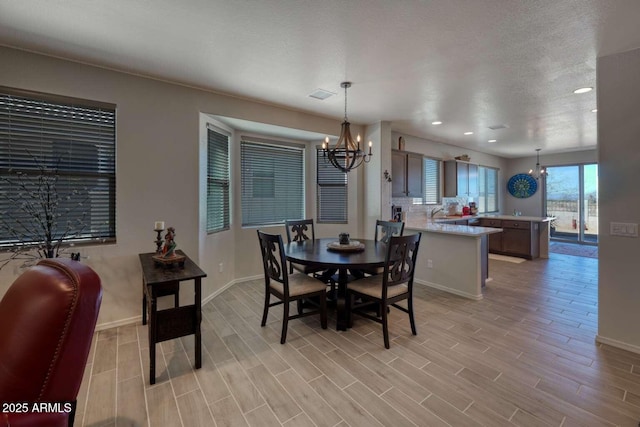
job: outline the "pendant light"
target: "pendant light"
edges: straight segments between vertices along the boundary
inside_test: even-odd
[[[537,159],[535,167],[535,169],[530,169],[529,171],[529,175],[533,177],[537,180],[542,176],[546,175],[546,173],[545,169],[541,167],[539,160],[539,152],[542,150],[539,148],[536,149],[537,155]]]
[[[351,86],[351,82],[342,82],[340,86],[345,89],[345,111],[344,120],[341,126],[341,130],[339,138],[333,148],[329,148],[329,139],[327,136],[322,145],[324,156],[329,160],[332,165],[343,172],[347,173],[364,163],[368,163],[372,154],[372,142],[369,140],[368,149],[368,153],[361,149],[360,144],[360,134],[355,141],[351,135],[350,130],[350,124],[347,117],[347,89]]]

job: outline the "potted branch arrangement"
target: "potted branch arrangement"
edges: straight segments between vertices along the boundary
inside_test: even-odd
[[[0,234],[2,241],[0,248],[0,269],[13,260],[22,260],[25,267],[35,264],[40,258],[56,258],[74,245],[67,243],[73,239],[79,237],[87,225],[85,221],[89,207],[87,203],[89,196],[86,188],[78,188],[67,181],[62,184],[65,178],[60,174],[60,158],[51,166],[29,153],[34,161],[35,168],[28,171],[11,169],[0,171],[0,181],[2,185],[0,193]],[[79,253],[71,253],[71,258],[79,260]]]

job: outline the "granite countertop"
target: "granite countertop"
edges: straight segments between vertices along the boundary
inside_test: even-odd
[[[471,237],[479,237],[490,234],[502,232],[501,228],[484,227],[476,226],[457,225],[438,222],[414,220],[405,222],[405,229],[409,229],[423,232],[434,233],[448,234]]]
[[[556,217],[545,217],[523,216],[508,215],[496,214],[479,214],[481,215],[470,216],[472,215],[458,216],[437,216],[432,220],[437,223],[445,223],[454,221],[458,220],[473,219],[488,218],[506,220],[515,220],[535,222],[549,222]]]
[[[509,220],[515,220],[537,222],[549,222],[556,218],[554,217],[548,217],[526,216],[517,215],[519,216],[512,215],[494,214],[482,214],[475,217],[478,218],[489,218]]]

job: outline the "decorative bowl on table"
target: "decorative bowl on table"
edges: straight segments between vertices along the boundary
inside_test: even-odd
[[[364,244],[356,240],[350,240],[349,243],[341,243],[338,241],[334,241],[327,244],[327,247],[329,250],[347,252],[355,252],[364,250],[365,246]]]
[[[184,267],[186,256],[177,254],[167,257],[161,254],[152,256],[154,263],[158,266],[171,267],[177,263],[180,267]]]

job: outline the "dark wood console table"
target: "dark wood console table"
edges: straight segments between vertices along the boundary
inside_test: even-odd
[[[146,323],[148,311],[148,322],[150,366],[150,384],[155,384],[156,343],[192,334],[195,334],[195,368],[200,369],[202,364],[201,349],[201,279],[207,275],[188,257],[184,260],[184,267],[180,267],[177,263],[171,266],[156,265],[152,257],[156,253],[144,253],[139,255],[143,276],[143,324]],[[179,291],[180,282],[194,280],[195,295],[193,305],[178,306],[177,301],[175,307],[157,311],[157,297],[167,294],[167,289]],[[178,250],[178,254],[185,255],[182,251]]]

